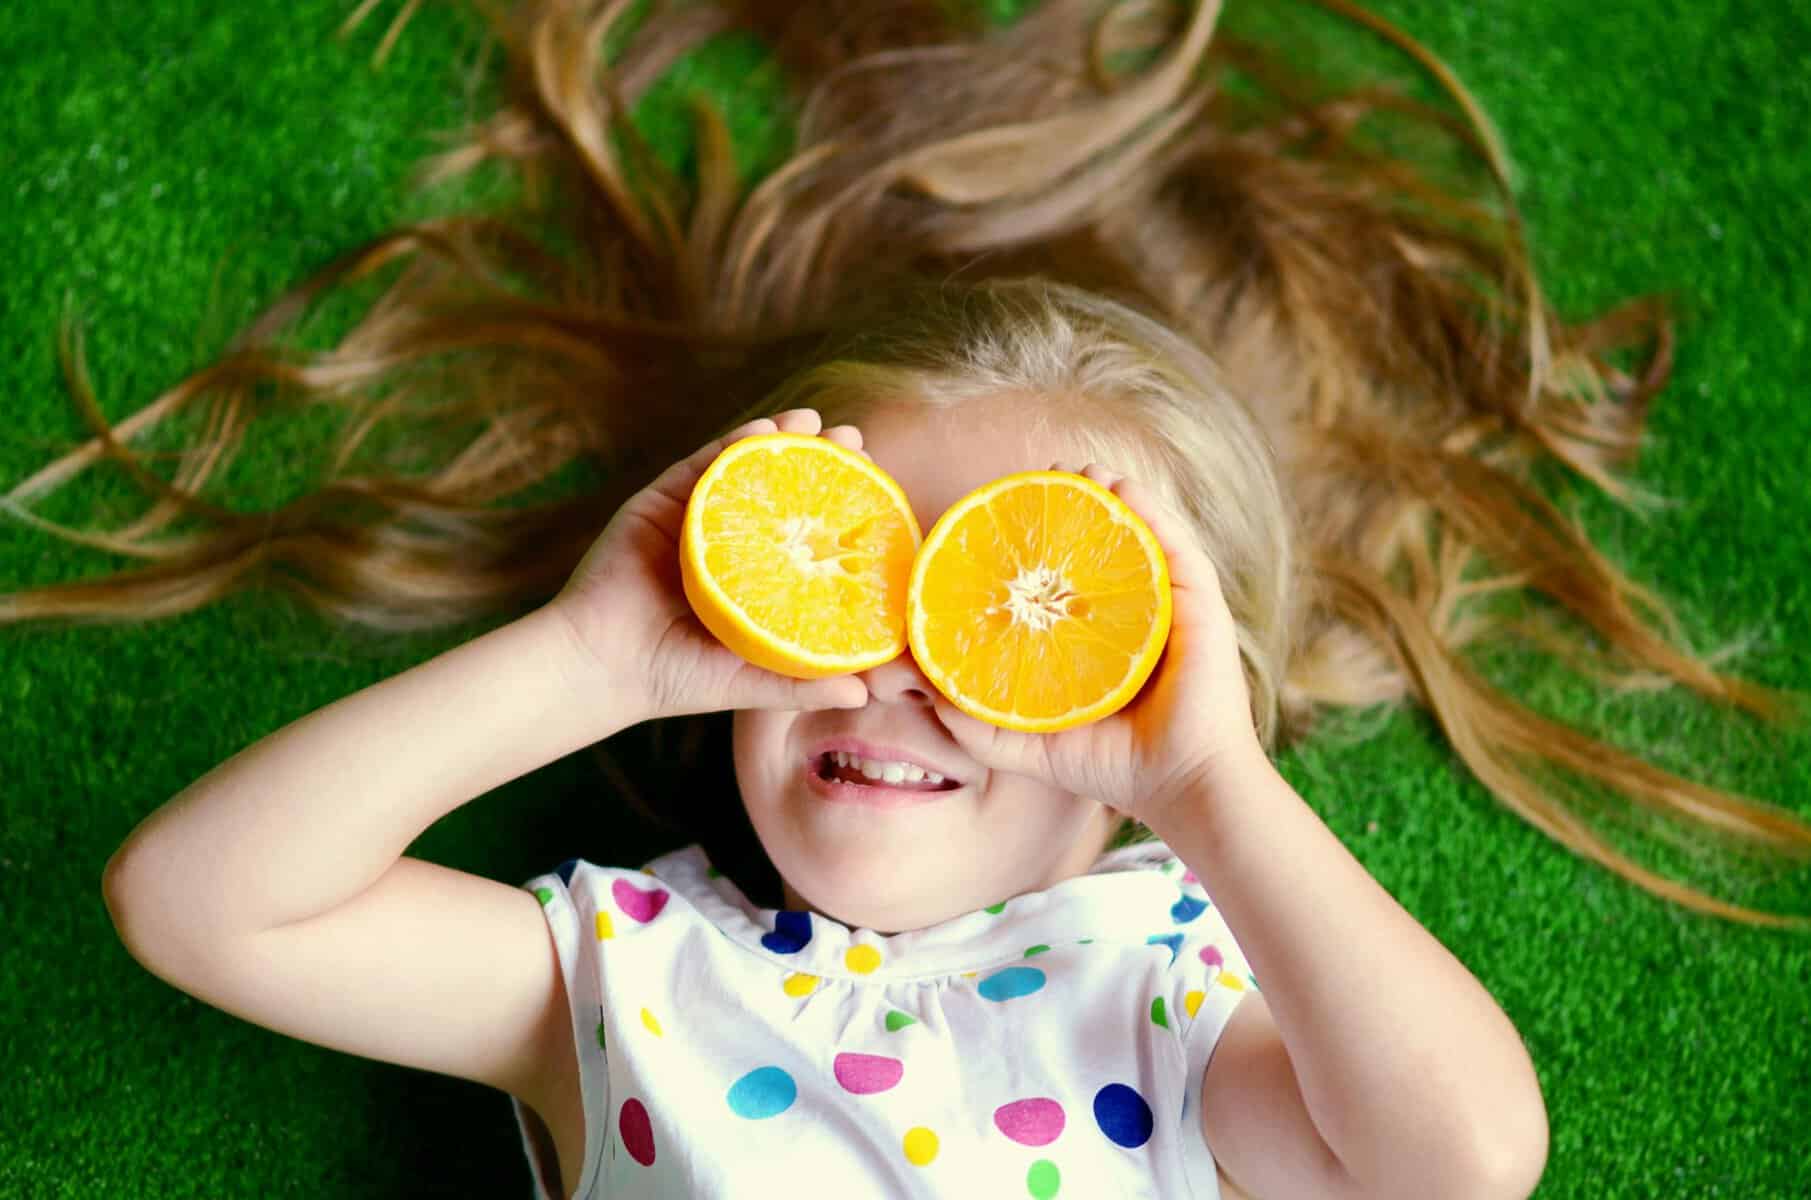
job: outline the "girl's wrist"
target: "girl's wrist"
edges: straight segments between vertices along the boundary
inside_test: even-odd
[[[1275,767],[1255,733],[1252,738],[1177,771],[1152,793],[1146,807],[1150,813],[1140,820],[1162,837],[1164,826],[1172,826],[1176,820],[1197,821],[1204,809],[1210,811],[1228,798],[1250,793],[1262,787],[1265,781],[1276,774]]]
[[[561,648],[557,654],[569,690],[577,702],[593,708],[600,730],[596,741],[654,716],[637,672],[621,651],[620,639],[606,634],[589,636],[557,598],[523,619],[545,624]]]

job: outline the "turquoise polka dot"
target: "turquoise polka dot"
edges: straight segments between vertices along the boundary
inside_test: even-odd
[[[980,995],[992,1001],[1000,1002],[1034,993],[1045,985],[1046,977],[1044,972],[1036,968],[1016,966],[998,971],[982,980],[977,989]]]
[[[1150,935],[1147,939],[1147,944],[1168,946],[1170,950],[1170,963],[1173,964],[1183,941],[1183,935],[1179,933],[1159,934]]]
[[[731,1109],[739,1116],[753,1120],[770,1118],[783,1112],[792,1105],[797,1095],[797,1087],[791,1076],[784,1070],[776,1066],[766,1066],[751,1071],[738,1080],[728,1091],[727,1101]]]

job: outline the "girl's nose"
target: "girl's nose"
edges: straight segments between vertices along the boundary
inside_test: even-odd
[[[921,674],[909,650],[889,662],[860,673],[869,691],[871,699],[883,703],[913,703],[929,707],[934,693],[933,685]]]

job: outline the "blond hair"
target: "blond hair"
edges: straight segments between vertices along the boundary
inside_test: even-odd
[[[635,6],[623,0],[529,0],[488,16],[510,63],[508,102],[424,173],[430,183],[500,162],[526,185],[516,210],[418,221],[360,247],[284,296],[222,357],[113,430],[99,413],[66,330],[66,373],[96,439],[13,490],[14,511],[105,455],[129,470],[158,502],[134,527],[109,535],[50,530],[151,564],[116,576],[14,593],[0,601],[0,620],[135,620],[182,613],[258,581],[292,589],[325,614],[384,630],[441,626],[554,594],[619,502],[671,460],[746,414],[804,400],[847,414],[865,402],[950,403],[1008,388],[1037,395],[1185,511],[1227,581],[1259,731],[1284,745],[1328,708],[1414,701],[1427,707],[1459,756],[1503,804],[1568,848],[1681,906],[1755,924],[1811,925],[1721,900],[1634,863],[1587,818],[1642,813],[1680,823],[1692,845],[1803,860],[1811,827],[1786,810],[1693,782],[1532,710],[1485,681],[1462,652],[1525,637],[1620,689],[1669,682],[1762,716],[1784,716],[1788,698],[1723,673],[1690,649],[1665,604],[1616,569],[1532,483],[1536,465],[1557,463],[1630,503],[1641,499],[1616,473],[1633,455],[1670,363],[1670,328],[1658,306],[1640,302],[1581,325],[1560,320],[1535,281],[1495,133],[1449,71],[1416,42],[1345,0],[1319,1],[1405,49],[1444,86],[1459,115],[1375,85],[1330,95],[1262,46],[1218,30],[1219,3],[1052,1],[998,30],[934,0],[752,0]],[[744,188],[722,116],[698,101],[696,180],[664,169],[627,118],[635,102],[678,56],[731,28],[762,35],[801,89],[795,150],[752,188]],[[353,412],[328,482],[272,513],[245,513],[199,495],[270,382]],[[324,291],[400,261],[406,268],[334,351],[300,357],[274,341]],[[204,396],[210,429],[168,481],[147,470],[123,439]],[[412,453],[447,446],[432,474],[344,473],[360,444],[384,418],[408,421]],[[504,509],[494,506],[576,464],[599,468],[582,493]],[[1514,595],[1549,599],[1570,621],[1508,617],[1489,602]],[[154,539],[177,516],[201,517],[211,529]]]

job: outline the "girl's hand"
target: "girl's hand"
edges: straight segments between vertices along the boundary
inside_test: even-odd
[[[676,464],[619,509],[549,606],[565,615],[603,687],[625,698],[627,722],[725,709],[862,707],[868,700],[866,685],[854,675],[808,681],[789,678],[752,665],[722,645],[693,614],[683,592],[679,563],[679,545],[685,506],[700,475],[727,445],[748,436],[779,431],[817,435],[823,426],[816,410],[800,409],[747,423]],[[822,432],[826,439],[860,453],[863,439],[852,425]]]
[[[1217,571],[1184,523],[1144,487],[1094,463],[1080,473],[1110,489],[1147,522],[1165,553],[1171,577],[1173,607],[1171,632],[1158,666],[1133,701],[1110,717],[1053,734],[1028,734],[996,727],[965,714],[939,695],[933,698],[938,717],[969,755],[988,768],[1031,776],[1062,790],[1088,797],[1150,825],[1173,802],[1233,765],[1265,755],[1254,726],[1232,618],[1220,589]],[[1074,470],[1054,463],[1052,470]]]

